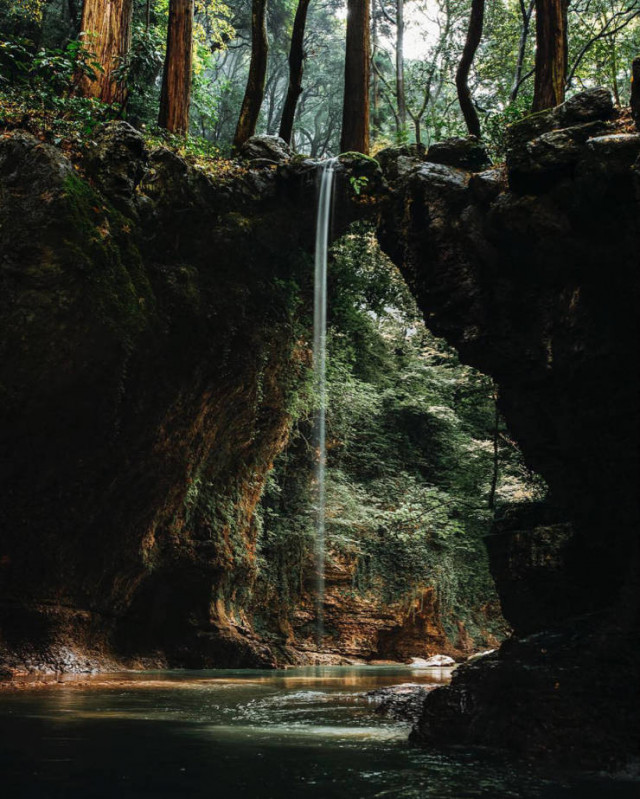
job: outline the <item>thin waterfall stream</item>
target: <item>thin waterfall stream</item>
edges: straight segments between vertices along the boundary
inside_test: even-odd
[[[335,168],[339,160],[331,159],[319,164],[320,182],[317,210],[315,253],[313,360],[314,378],[314,387],[316,398],[314,421],[314,449],[315,453],[314,476],[315,498],[315,554],[317,579],[316,592],[316,632],[318,648],[321,648],[324,629],[325,559],[325,528],[326,494],[325,480],[326,464],[326,330],[327,308],[327,266],[329,235]]]

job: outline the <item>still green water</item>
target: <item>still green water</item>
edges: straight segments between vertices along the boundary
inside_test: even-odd
[[[364,693],[373,688],[405,682],[448,681],[447,671],[416,671],[406,667],[315,667],[276,672],[252,671],[150,672],[102,677],[93,684],[70,684],[0,695],[0,794],[7,799],[234,799],[380,797],[387,799],[506,797],[553,799],[638,796],[638,783],[594,779],[542,778],[503,759],[469,752],[441,753],[414,749],[407,745],[408,726],[377,715]]]

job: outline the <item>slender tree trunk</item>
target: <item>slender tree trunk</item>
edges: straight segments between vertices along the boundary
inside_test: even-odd
[[[407,117],[404,72],[404,0],[396,0],[396,88],[398,113],[399,133],[402,133],[406,128]]]
[[[348,0],[345,70],[345,85],[341,140],[340,147],[342,151],[353,151],[368,154],[369,150],[369,84],[370,62],[370,0]]]
[[[529,5],[525,5],[525,0],[520,0],[520,8],[522,19],[522,29],[519,44],[517,61],[512,88],[509,101],[513,102],[516,100],[522,81],[522,73],[523,69],[527,43],[529,34],[531,18],[535,4],[535,0],[529,0]]]
[[[372,29],[371,56],[372,68],[372,90],[371,94],[372,108],[372,123],[375,129],[379,128],[381,123],[380,100],[380,81],[376,67],[375,67],[379,49],[378,44],[378,26],[377,15],[374,13],[372,17]]]
[[[416,145],[420,146],[422,142],[421,141],[421,122],[420,117],[416,116],[413,119],[415,134]]]
[[[119,59],[125,58],[128,53],[130,44],[133,0],[85,0],[81,22],[81,30],[84,34],[84,46],[95,55],[96,59],[104,71],[96,73],[95,80],[83,74],[78,81],[78,89],[84,96],[95,97],[108,104],[124,102],[126,90],[113,79],[113,71],[119,66]]]
[[[469,133],[480,138],[481,132],[479,117],[474,106],[468,84],[468,78],[475,54],[482,36],[485,0],[472,0],[471,11],[467,35],[460,63],[456,73],[456,84],[459,102]]]
[[[536,0],[536,31],[537,41],[535,63],[535,82],[533,110],[537,111],[557,106],[564,101],[567,70],[568,45],[567,40],[567,15],[569,0]]]
[[[630,103],[632,115],[637,128],[640,128],[640,56],[633,59],[632,66],[631,92]]]
[[[189,113],[192,73],[194,0],[170,0],[166,55],[163,74],[158,124],[172,132],[180,134],[187,134],[189,126]]]
[[[268,52],[268,43],[266,27],[266,12],[267,0],[252,0],[252,49],[248,80],[233,143],[235,149],[240,148],[255,132],[264,95]]]
[[[304,41],[307,13],[310,0],[299,0],[294,21],[289,58],[289,82],[280,125],[279,134],[290,145],[297,103],[302,89],[302,82],[304,63]]]

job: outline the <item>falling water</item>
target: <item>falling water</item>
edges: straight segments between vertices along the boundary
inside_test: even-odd
[[[315,254],[314,323],[313,357],[314,373],[314,386],[316,394],[316,407],[314,423],[315,476],[315,548],[317,581],[316,604],[317,643],[320,649],[323,635],[323,615],[325,584],[325,479],[326,457],[326,316],[327,294],[327,257],[333,181],[337,159],[331,159],[320,164],[320,187],[317,211]]]

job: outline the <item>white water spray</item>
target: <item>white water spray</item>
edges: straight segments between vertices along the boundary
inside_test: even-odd
[[[325,507],[326,433],[326,338],[327,294],[327,265],[328,245],[334,175],[338,159],[331,159],[320,164],[320,187],[317,211],[315,254],[314,315],[313,363],[316,404],[314,423],[314,439],[315,461],[314,477],[315,495],[315,548],[317,581],[316,600],[316,627],[318,648],[322,645],[324,619],[325,569]]]

